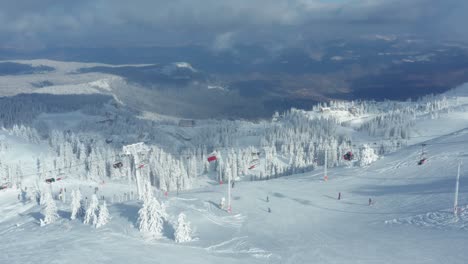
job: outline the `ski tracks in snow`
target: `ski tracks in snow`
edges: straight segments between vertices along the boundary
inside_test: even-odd
[[[207,247],[206,250],[213,253],[218,254],[222,254],[249,255],[258,258],[263,258],[268,259],[275,256],[273,254],[262,249],[254,247],[248,240],[248,236],[241,237],[235,237],[229,240]]]
[[[413,216],[396,219],[388,220],[385,221],[385,224],[393,225],[398,224],[414,225],[424,227],[442,229],[449,228],[453,228],[468,231],[468,205],[460,208],[460,212],[456,218],[452,210],[442,210],[434,212],[430,212]]]
[[[227,213],[223,210],[222,210],[217,207],[213,209],[214,205],[212,203],[208,202],[204,202],[204,204],[207,209],[201,209],[195,208],[193,209],[199,212],[206,218],[213,223],[220,226],[232,228],[237,229],[239,229],[245,221],[247,217],[241,214],[234,214],[224,215]],[[221,212],[223,215],[221,215],[215,211]]]

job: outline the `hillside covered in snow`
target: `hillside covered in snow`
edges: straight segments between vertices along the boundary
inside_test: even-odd
[[[131,263],[219,263],[466,263],[468,185],[464,178],[468,171],[465,167],[468,119],[468,86],[464,85],[439,95],[427,96],[414,101],[335,101],[319,104],[308,110],[291,109],[257,121],[220,119],[182,119],[159,112],[136,108],[116,91],[128,81],[109,73],[85,73],[84,67],[103,67],[98,64],[80,64],[38,61],[34,66],[57,64],[46,80],[40,78],[28,80],[23,76],[0,76],[7,89],[0,101],[0,238],[0,263]],[[201,78],[197,70],[184,63],[175,63],[151,70],[167,76]],[[457,212],[453,211],[457,170],[460,161],[461,165]]]

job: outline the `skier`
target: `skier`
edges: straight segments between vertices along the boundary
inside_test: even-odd
[[[271,209],[272,208],[268,207],[268,213],[271,213]]]
[[[369,202],[369,206],[373,205],[372,204],[372,199],[370,197],[368,201]]]
[[[231,186],[231,188],[234,188],[235,183],[236,182],[232,181]]]
[[[266,202],[269,202],[269,196],[266,197]]]
[[[341,198],[341,192],[339,192],[338,195],[338,200],[342,199]]]

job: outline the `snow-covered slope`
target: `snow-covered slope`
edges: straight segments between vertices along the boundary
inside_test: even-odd
[[[243,121],[196,120],[194,127],[179,127],[175,118],[145,112],[135,116],[129,110],[107,104],[99,107],[64,113],[44,113],[34,116],[32,126],[45,127],[49,137],[42,140],[37,131],[24,126],[6,128],[0,132],[0,165],[7,175],[21,186],[10,185],[0,191],[0,263],[219,263],[466,263],[468,187],[468,169],[462,164],[461,171],[458,218],[453,213],[455,183],[458,161],[466,163],[468,139],[468,86],[463,86],[441,96],[414,102],[355,103],[333,102],[326,109],[317,107],[310,111],[295,110],[275,116],[274,120],[255,123]],[[140,231],[138,216],[143,202],[136,200],[135,176],[137,170],[154,185],[153,194],[165,205],[167,212],[162,239],[150,239]],[[70,220],[71,212],[70,203],[72,190],[80,190],[88,204],[94,192],[108,204],[111,217],[109,224],[97,229],[83,223],[82,219]],[[36,191],[53,193],[58,209],[59,221],[40,227],[40,221],[44,216],[40,205],[36,204]],[[121,144],[146,139],[152,149],[149,156],[141,156],[142,164],[131,164],[132,158],[120,155]],[[176,244],[174,237],[175,222],[182,211],[193,228],[193,241]],[[343,161],[340,151],[368,149],[380,156],[374,163],[360,167],[364,156],[357,152],[355,161]],[[220,200],[227,195],[226,175],[233,175],[236,180],[232,193],[232,213],[220,208]],[[218,152],[218,164],[207,164],[207,147]],[[327,182],[322,173],[324,153],[328,153],[329,165]],[[88,86],[103,90],[109,89],[104,81],[89,81]],[[257,167],[251,170],[244,168],[252,158],[259,159]],[[63,178],[51,184],[44,183],[48,177]],[[428,160],[422,165],[416,165],[423,156]],[[112,167],[120,159],[123,168]],[[57,199],[61,190],[63,199]]]
[[[231,214],[219,209],[217,204],[226,191],[226,185],[215,185],[189,191],[180,194],[170,193],[166,198],[162,193],[158,194],[167,207],[172,222],[180,211],[186,213],[196,230],[195,234],[196,240],[183,244],[175,244],[171,237],[171,227],[165,229],[166,237],[157,241],[145,241],[137,230],[137,212],[141,205],[135,201],[120,202],[112,196],[131,191],[128,186],[109,183],[99,186],[100,192],[111,204],[111,223],[101,229],[95,229],[76,220],[69,220],[69,203],[59,203],[60,222],[40,228],[38,221],[42,217],[37,206],[32,203],[22,204],[16,200],[16,189],[0,192],[0,204],[3,214],[0,224],[0,233],[2,237],[0,263],[126,263],[136,260],[140,263],[324,263],[465,263],[468,258],[465,251],[468,217],[463,212],[457,220],[451,212],[457,161],[466,159],[467,130],[462,130],[452,135],[442,137],[427,142],[429,162],[422,166],[416,165],[419,155],[419,146],[411,146],[385,157],[367,168],[342,168],[330,170],[328,182],[323,182],[321,172],[301,174],[274,180],[258,182],[238,182],[233,189],[233,210]],[[60,188],[72,189],[80,187],[88,198],[94,190],[95,183],[65,181],[59,185],[51,185],[55,192]],[[468,170],[462,167],[460,204],[465,208],[468,203],[467,181],[463,180]],[[367,205],[370,197],[374,205]],[[337,200],[338,191],[343,199]]]

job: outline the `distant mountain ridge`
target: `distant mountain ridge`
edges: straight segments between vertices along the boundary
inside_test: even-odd
[[[68,67],[63,62],[61,67],[74,68],[73,72],[69,71],[62,76],[85,78],[79,83],[86,83],[104,79],[114,79],[112,90],[120,99],[138,107],[143,107],[155,112],[192,118],[220,117],[227,118],[256,118],[269,117],[276,111],[283,111],[292,107],[307,109],[318,102],[340,99],[406,100],[434,93],[441,93],[468,81],[468,44],[459,42],[437,42],[409,37],[376,35],[352,40],[335,40],[306,44],[302,46],[274,49],[260,45],[238,45],[229,50],[215,51],[202,46],[114,48],[65,48],[42,50],[27,53],[19,51],[0,49],[0,59],[25,58],[46,58],[65,61],[80,61],[85,63],[70,62]],[[52,78],[38,78],[50,74],[64,73],[64,70],[55,70],[53,62],[42,64],[47,73],[24,71],[17,74],[28,74],[38,80],[30,81],[37,87],[51,87],[64,84]],[[27,69],[29,61],[22,61],[23,65]],[[91,92],[97,87],[91,86],[87,92]],[[41,70],[40,65],[35,64],[36,70]]]

